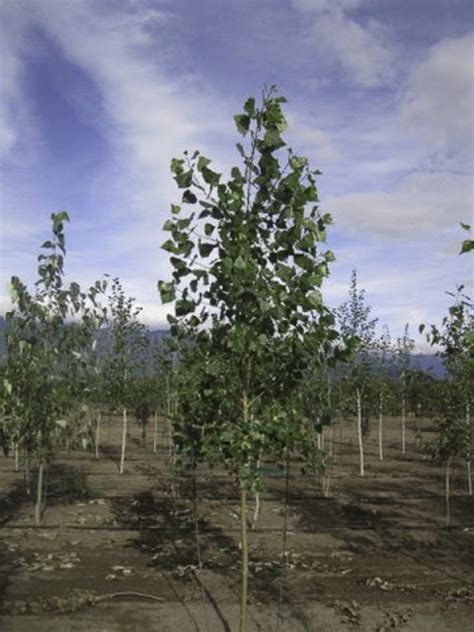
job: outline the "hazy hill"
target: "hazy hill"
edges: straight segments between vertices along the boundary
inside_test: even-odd
[[[435,376],[440,377],[444,375],[445,371],[442,360],[439,357],[432,354],[413,354],[411,361],[412,368],[429,372]],[[0,360],[6,356],[6,349],[4,335],[7,327],[7,323],[4,317],[0,315]],[[149,336],[153,341],[160,342],[169,336],[169,331],[165,329],[158,329],[154,330],[149,330]]]

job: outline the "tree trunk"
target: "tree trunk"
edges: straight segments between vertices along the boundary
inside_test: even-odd
[[[95,458],[98,459],[100,455],[99,453],[100,439],[101,412],[98,412],[96,422],[95,443]]]
[[[14,451],[15,467],[14,465],[15,472],[18,472],[19,470],[19,449],[18,442],[15,442],[14,447]]]
[[[24,477],[25,491],[27,496],[31,496],[31,478],[30,461],[28,453],[27,453],[25,449],[24,454]]]
[[[470,410],[470,402],[466,402],[466,414],[467,436],[468,444],[467,448],[467,452],[466,465],[467,473],[468,491],[470,496],[474,495],[473,494],[472,476],[471,467],[471,457],[472,435],[471,425]]]
[[[403,394],[402,401],[402,453],[405,454],[406,450],[406,406],[405,397]]]
[[[42,516],[43,494],[44,472],[44,463],[42,457],[39,462],[38,472],[37,487],[36,501],[35,508],[35,524],[40,526]]]
[[[193,490],[193,503],[194,525],[195,537],[196,549],[198,568],[202,570],[202,561],[200,541],[199,534],[199,528],[197,508],[197,501],[196,478],[196,473],[194,465],[192,474]]]
[[[356,389],[357,405],[357,418],[358,440],[359,445],[360,465],[360,475],[363,476],[365,475],[364,464],[364,449],[363,444],[362,421],[362,408],[361,393],[359,389]]]
[[[383,394],[381,390],[380,394],[379,405],[379,457],[380,461],[383,461]]]
[[[247,611],[248,589],[248,535],[247,514],[248,510],[247,493],[247,481],[240,479],[240,507],[241,529],[241,594],[240,611],[239,632],[247,632]],[[247,392],[244,390],[242,396],[242,409],[244,426],[247,431],[250,418],[250,409]]]
[[[260,510],[260,491],[256,491],[255,496],[255,504],[252,522],[251,526],[251,530],[254,530],[256,527]],[[261,463],[260,455],[256,463],[257,471],[260,467]]]
[[[157,451],[158,428],[158,418],[157,411],[155,411],[154,416],[154,425],[153,446],[153,453],[156,453]]]
[[[450,526],[450,477],[451,457],[448,457],[446,464],[445,486],[446,504],[446,526]]]
[[[121,455],[119,472],[121,475],[124,473],[125,453],[126,449],[127,427],[127,409],[123,407],[123,419],[122,438]]]
[[[241,521],[241,560],[242,564],[241,575],[241,592],[240,613],[239,632],[247,632],[247,608],[248,586],[248,542],[247,519],[247,490],[245,486],[246,482],[241,482],[241,492],[240,505]]]
[[[288,448],[285,448],[285,501],[283,521],[282,548],[281,556],[282,570],[280,575],[279,590],[278,605],[276,615],[277,618],[276,623],[275,630],[277,630],[280,623],[283,619],[280,609],[283,599],[284,572],[283,569],[287,570],[288,562],[287,548],[288,528],[289,494],[290,462]]]

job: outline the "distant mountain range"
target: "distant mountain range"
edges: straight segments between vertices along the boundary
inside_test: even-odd
[[[413,354],[411,357],[411,367],[414,369],[419,369],[430,373],[436,377],[442,377],[446,372],[441,358],[433,354]],[[0,363],[6,356],[6,347],[4,335],[8,325],[4,317],[0,315]],[[152,340],[158,342],[169,336],[169,330],[163,329],[158,329],[154,330],[149,330],[149,335]]]

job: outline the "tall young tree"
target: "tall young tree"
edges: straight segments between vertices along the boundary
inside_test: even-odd
[[[449,405],[444,408],[445,422],[440,428],[440,433],[446,435],[446,445],[453,448],[457,454],[461,451],[459,439],[462,438],[462,450],[466,463],[469,495],[473,493],[471,464],[473,436],[471,421],[471,416],[474,388],[474,313],[472,300],[464,291],[463,285],[457,287],[456,293],[447,293],[454,298],[454,303],[448,308],[448,313],[442,320],[441,327],[432,324],[427,337],[431,344],[439,346],[437,353],[443,360],[448,372],[451,395],[445,398]],[[457,431],[459,419],[463,419],[464,432]],[[424,330],[425,326],[421,324],[420,331]],[[452,439],[451,435],[456,435],[456,440]],[[451,426],[456,430],[450,431]],[[456,391],[458,396],[454,397]]]
[[[392,361],[392,345],[388,326],[384,325],[380,338],[376,341],[377,363],[377,368],[378,402],[378,411],[379,421],[378,432],[379,458],[381,462],[384,456],[383,451],[383,429],[384,416],[387,404],[387,400],[390,390],[390,368]]]
[[[397,339],[396,350],[396,354],[397,366],[399,374],[399,381],[401,400],[401,435],[402,453],[405,454],[406,450],[406,426],[407,404],[407,398],[409,387],[409,382],[411,374],[411,357],[414,347],[414,341],[409,334],[409,325],[405,324],[403,336]]]
[[[141,364],[143,360],[143,351],[146,344],[146,329],[137,319],[142,308],[137,307],[133,298],[127,297],[118,278],[114,278],[112,284],[109,299],[109,327],[110,347],[105,369],[109,398],[113,406],[122,411],[122,431],[121,452],[119,470],[120,474],[124,473],[128,424],[128,410],[133,401],[133,392],[132,387],[134,375],[141,370]]]
[[[69,437],[71,430],[67,421],[67,416],[78,394],[85,385],[88,363],[88,352],[93,345],[95,332],[100,324],[102,310],[97,301],[98,296],[105,288],[105,282],[98,282],[86,292],[82,292],[77,282],[66,285],[64,278],[64,267],[65,245],[64,222],[70,221],[66,212],[52,214],[52,238],[41,245],[45,254],[38,255],[38,278],[34,293],[30,292],[18,277],[11,277],[13,308],[7,315],[9,326],[6,336],[8,356],[5,371],[5,404],[9,426],[5,434],[15,427],[15,439],[19,441],[25,453],[27,468],[33,462],[38,466],[35,523],[40,524],[44,504],[43,493],[45,471],[66,431]]]
[[[181,206],[172,205],[172,217],[164,226],[172,235],[163,245],[174,269],[172,282],[159,281],[159,288],[163,302],[175,301],[175,315],[169,317],[173,337],[193,346],[193,351],[202,358],[199,399],[202,439],[206,452],[220,455],[220,459],[234,475],[240,486],[242,573],[240,631],[246,630],[248,567],[247,515],[249,494],[259,485],[258,456],[280,454],[289,448],[296,448],[299,440],[312,431],[296,417],[276,415],[275,408],[300,381],[310,356],[315,356],[335,334],[332,316],[323,304],[319,288],[334,257],[330,251],[318,247],[332,218],[319,212],[315,177],[319,172],[310,170],[307,159],[283,149],[286,144],[281,135],[287,126],[281,105],[286,101],[272,88],[264,91],[260,107],[252,97],[246,101],[243,113],[235,117],[236,127],[248,143],[236,145],[243,164],[232,169],[230,181],[221,182],[222,176],[210,167],[211,161],[198,152],[172,161],[172,170],[178,187],[183,190]]]
[[[363,414],[369,415],[369,390],[371,381],[372,363],[371,353],[374,349],[375,326],[378,318],[370,319],[371,307],[366,304],[366,290],[358,288],[357,273],[354,269],[351,276],[348,300],[341,305],[336,311],[337,318],[341,333],[348,342],[352,341],[354,349],[345,372],[348,383],[350,403],[354,396],[357,421],[357,427],[359,451],[360,475],[365,476],[365,463],[363,439]]]

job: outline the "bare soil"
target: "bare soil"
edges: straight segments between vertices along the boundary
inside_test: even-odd
[[[200,468],[196,482],[202,567],[198,568],[193,507],[192,479],[182,475],[176,482],[174,499],[165,428],[161,432],[158,452],[153,455],[151,435],[143,446],[139,428],[131,422],[125,474],[118,473],[121,420],[112,416],[103,421],[101,459],[85,451],[59,455],[48,470],[47,506],[42,527],[33,527],[33,501],[25,493],[22,472],[15,472],[12,458],[0,457],[0,632],[136,632],[233,632],[238,629],[240,570],[239,531],[239,497],[237,487],[223,470]],[[256,529],[250,533],[250,582],[249,631],[278,632],[361,630],[377,632],[399,629],[409,632],[465,632],[473,628],[474,608],[474,499],[468,496],[464,465],[459,461],[453,472],[450,528],[445,528],[444,471],[426,458],[416,445],[413,419],[408,424],[407,454],[401,454],[400,419],[386,420],[385,461],[379,462],[375,427],[366,439],[366,477],[359,477],[355,424],[346,422],[326,431],[325,448],[333,451],[329,496],[324,498],[320,479],[301,476],[298,462],[292,462],[286,505],[284,472],[275,465],[266,464],[266,485]],[[282,526],[286,510],[288,523],[287,555],[282,557]]]

